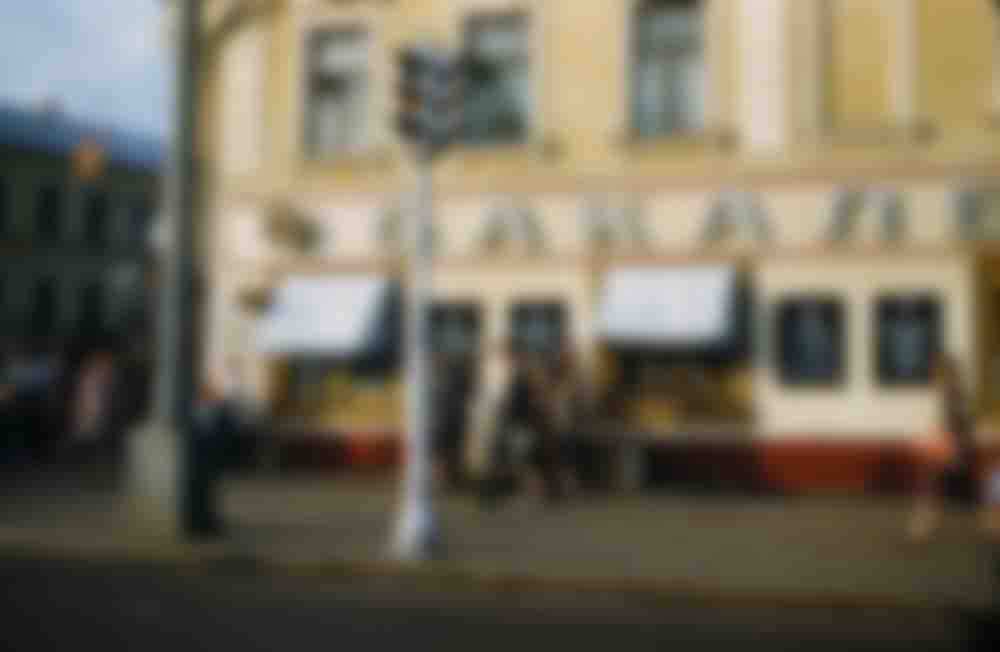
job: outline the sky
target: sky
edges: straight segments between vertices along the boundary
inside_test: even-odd
[[[169,108],[168,57],[162,14],[163,0],[9,0],[0,8],[0,101],[30,104],[50,100],[58,102],[65,111],[75,116],[163,138],[166,134]]]

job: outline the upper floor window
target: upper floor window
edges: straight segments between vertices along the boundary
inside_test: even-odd
[[[700,130],[704,127],[705,61],[703,40],[704,18],[701,3],[696,0],[651,0],[641,4],[634,18],[634,33],[632,111],[633,128],[637,136],[646,138]]]
[[[56,242],[61,237],[63,209],[63,195],[61,189],[55,185],[47,185],[39,189],[36,199],[36,213],[35,217],[36,231],[39,241],[50,244]]]
[[[109,217],[110,209],[110,202],[106,192],[99,190],[92,190],[86,194],[84,202],[83,221],[83,228],[84,240],[87,245],[94,248],[102,248],[106,246],[110,221]]]
[[[369,107],[369,36],[361,29],[344,30],[325,30],[314,33],[309,39],[308,46],[306,145],[308,155],[314,158],[326,158],[363,149],[367,142]]]
[[[33,333],[43,335],[50,335],[55,326],[58,316],[58,289],[54,278],[46,277],[38,280],[33,291],[30,318],[30,328]]]
[[[106,311],[106,295],[102,283],[98,281],[91,281],[83,286],[79,295],[81,308],[78,317],[78,328],[81,332],[89,334],[99,332],[104,326]]]
[[[523,141],[528,135],[532,100],[529,39],[530,35],[529,21],[522,13],[475,16],[469,19],[465,26],[465,48],[471,58],[470,73],[467,81],[463,140],[470,143],[494,143]]]

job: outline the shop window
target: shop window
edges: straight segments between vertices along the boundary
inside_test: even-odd
[[[467,21],[464,34],[465,48],[470,61],[465,90],[466,103],[462,139],[465,143],[482,144],[520,142],[526,139],[529,128],[531,103],[530,26],[527,16],[519,13],[474,16]]]
[[[359,29],[345,30],[324,30],[315,32],[308,41],[307,134],[307,152],[311,157],[320,159],[361,150],[367,145],[369,106],[369,76],[368,65],[370,45],[368,33]]]
[[[930,382],[934,357],[941,348],[941,308],[938,300],[930,296],[892,296],[880,297],[875,306],[877,349],[876,369],[879,382],[885,385],[922,385]]]
[[[431,307],[431,348],[436,352],[462,356],[473,356],[478,352],[481,329],[481,311],[477,305],[469,303],[438,303]]]
[[[703,43],[704,20],[701,3],[695,0],[650,0],[641,4],[634,17],[635,47],[633,54],[632,124],[635,134],[640,138],[650,138],[700,130],[704,125],[705,72],[706,68]]]
[[[781,302],[776,308],[776,347],[778,372],[782,382],[789,385],[831,386],[842,382],[844,378],[846,353],[845,310],[843,302],[835,298],[810,297],[790,299]]]
[[[511,311],[511,337],[514,347],[522,351],[543,354],[550,354],[559,351],[563,345],[566,337],[566,312],[563,304],[556,302],[522,302],[514,305]]]
[[[54,185],[48,185],[39,189],[36,199],[36,212],[35,216],[36,230],[39,242],[50,244],[57,242],[61,236],[63,209],[63,195],[61,189]]]

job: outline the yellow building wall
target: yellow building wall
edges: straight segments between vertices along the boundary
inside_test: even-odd
[[[945,133],[958,129],[982,129],[991,106],[992,84],[995,61],[993,55],[998,10],[985,0],[949,0],[946,4],[936,0],[916,0],[919,50],[918,106],[921,113],[932,118]]]
[[[828,0],[828,35],[827,70],[829,75],[827,108],[829,123],[834,129],[860,128],[886,125],[890,115],[890,67],[892,2],[885,0]]]
[[[954,255],[929,257],[886,257],[881,260],[838,258],[833,255],[798,261],[763,260],[759,262],[756,277],[759,302],[768,309],[783,298],[801,292],[832,292],[844,300],[847,349],[846,379],[842,386],[826,389],[808,389],[783,386],[778,379],[774,365],[761,365],[757,367],[755,403],[761,437],[827,434],[832,437],[848,438],[861,436],[906,438],[921,435],[938,423],[937,403],[931,388],[902,389],[879,387],[875,375],[874,362],[873,302],[882,292],[936,292],[942,301],[944,347],[957,358],[974,388],[976,384],[975,266],[970,256]]]

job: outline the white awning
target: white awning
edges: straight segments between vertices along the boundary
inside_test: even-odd
[[[599,333],[606,339],[622,345],[684,346],[693,347],[717,344],[733,334],[736,302],[736,273],[732,268],[724,266],[675,267],[658,267],[627,268],[613,271],[606,284],[599,315]]]
[[[377,339],[383,307],[388,297],[391,280],[376,276],[340,276],[329,278],[291,278],[278,289],[275,300],[258,333],[258,346],[264,353],[290,355],[310,354],[339,357],[359,354],[370,348]]]

